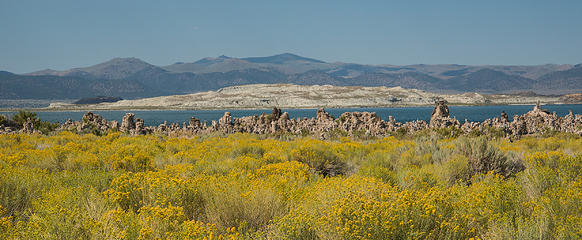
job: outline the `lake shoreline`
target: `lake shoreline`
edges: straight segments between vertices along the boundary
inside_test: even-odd
[[[216,108],[183,108],[161,107],[137,107],[127,108],[123,107],[117,108],[103,108],[99,107],[79,106],[81,107],[69,108],[51,108],[47,107],[43,108],[0,108],[0,112],[16,112],[21,110],[25,111],[40,112],[73,112],[96,111],[204,111],[249,110],[270,110],[274,107],[278,107],[280,106],[264,107],[238,107]],[[322,106],[316,107],[279,107],[283,109],[290,109],[299,110],[303,109],[307,110],[309,109],[316,110],[320,108],[331,109],[345,109],[358,108],[362,109],[385,108],[404,108],[427,107],[431,107],[435,104],[419,104],[417,105],[383,105],[365,106],[349,105],[338,107],[335,106],[331,107]],[[490,106],[532,106],[536,104],[536,102],[526,103],[517,103],[485,104],[447,104],[450,106],[477,107]],[[544,104],[542,101],[542,105],[582,105],[582,103],[577,103],[555,102]]]
[[[108,119],[120,121],[125,113],[133,112],[137,117],[145,120],[146,125],[158,125],[166,121],[169,123],[182,123],[189,120],[191,116],[198,118],[202,121],[207,121],[218,120],[225,112],[229,112],[235,117],[254,116],[258,116],[263,113],[270,114],[273,108],[257,108],[255,109],[200,109],[196,110],[168,109],[161,110],[151,109],[87,110],[88,109],[60,110],[30,109],[43,120],[62,123],[68,119],[80,120],[83,114],[89,111],[100,114],[104,117]],[[375,112],[381,119],[388,120],[390,115],[398,122],[404,122],[418,120],[423,120],[428,121],[433,110],[433,106],[415,106],[411,107],[387,107],[349,108],[324,108],[332,115],[338,117],[345,112]],[[481,121],[488,118],[498,117],[502,111],[506,112],[509,116],[524,114],[532,109],[532,105],[526,104],[518,105],[481,105],[477,106],[459,105],[450,105],[450,114],[461,121],[467,119],[470,121]],[[557,115],[562,116],[567,115],[570,109],[576,114],[582,114],[582,104],[553,104],[542,106],[552,112],[556,112]],[[282,108],[282,110],[288,112],[291,118],[310,118],[315,117],[318,108]],[[7,110],[0,110],[0,115],[5,115],[10,116],[23,109]]]

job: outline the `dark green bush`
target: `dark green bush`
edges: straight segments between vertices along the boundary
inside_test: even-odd
[[[313,145],[315,146],[303,146],[299,148],[292,151],[292,155],[290,160],[296,161],[307,164],[309,166],[316,172],[324,176],[331,176],[343,175],[347,173],[348,169],[347,163],[341,159],[329,149],[327,149],[323,146]]]
[[[59,126],[59,124],[57,123],[53,123],[44,121],[40,121],[39,123],[34,125],[34,128],[39,131],[46,135],[56,130]]]
[[[12,120],[17,123],[21,128],[23,125],[27,120],[28,119],[30,119],[34,125],[35,126],[39,125],[40,123],[41,122],[36,113],[22,110],[19,111],[19,112],[12,117]]]
[[[408,134],[408,130],[406,128],[400,127],[402,128],[399,128],[391,134],[394,136],[400,139],[407,135]]]
[[[13,116],[12,117],[12,121],[16,124],[18,128],[22,128],[25,122],[29,119],[30,119],[33,125],[34,129],[39,131],[43,133],[44,134],[49,134],[49,133],[54,131],[59,125],[58,123],[54,123],[43,121],[41,121],[38,117],[36,113],[22,110],[21,109],[18,113]]]
[[[503,129],[494,127],[489,127],[485,129],[485,132],[490,136],[496,138],[503,138],[507,135],[506,134]]]

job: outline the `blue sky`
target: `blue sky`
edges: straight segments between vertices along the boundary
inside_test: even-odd
[[[22,73],[48,68],[60,70],[90,65],[118,57],[136,57],[157,65],[167,65],[177,62],[192,62],[204,57],[223,55],[238,57],[271,55],[288,52],[332,62],[337,61],[376,64],[428,64],[445,63],[468,64],[509,64],[528,65],[549,63],[572,64],[582,63],[582,1],[331,1],[132,1],[128,0],[70,1],[57,1],[0,0],[0,70]]]

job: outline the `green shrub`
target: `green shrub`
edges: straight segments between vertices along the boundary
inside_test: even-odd
[[[29,118],[34,125],[35,126],[39,124],[40,124],[40,119],[38,118],[36,113],[22,110],[21,109],[18,113],[13,116],[12,115],[12,120],[17,123],[21,128],[23,125]]]
[[[420,137],[415,140],[415,144],[414,151],[416,156],[422,156],[430,154],[431,158],[428,160],[431,162],[421,163],[426,164],[443,161],[447,157],[442,155],[443,151],[440,145],[437,138],[433,135],[434,136],[425,137],[427,136]],[[435,157],[438,156],[438,158]]]
[[[358,173],[364,176],[369,176],[377,178],[394,185],[398,183],[397,175],[395,171],[396,166],[396,162],[399,157],[397,153],[388,152],[382,151],[378,151],[368,154],[365,158],[366,160],[362,162],[358,170]]]
[[[510,159],[496,147],[491,144],[485,137],[471,138],[463,137],[456,140],[455,148],[455,152],[464,156],[467,157],[469,165],[469,171],[471,176],[480,173],[487,173],[491,171],[497,174],[500,174],[504,176],[509,176],[519,171],[523,170],[523,166],[519,160],[520,159]]]
[[[184,214],[188,220],[192,220],[205,221],[206,219],[205,212],[206,204],[203,195],[199,189],[190,188],[186,188],[181,191],[179,200],[181,201],[180,205],[182,206]]]
[[[450,127],[442,128],[436,128],[430,129],[433,131],[440,137],[438,138],[454,138],[458,137],[463,133],[462,130],[454,126],[448,126]]]
[[[0,115],[0,126],[1,126],[5,125],[8,119],[6,116],[2,115]]]
[[[34,129],[39,131],[43,133],[44,134],[49,134],[49,133],[54,131],[59,125],[58,123],[53,123],[42,121],[39,119],[36,113],[22,110],[21,109],[18,113],[13,116],[12,117],[12,121],[14,121],[16,125],[17,124],[19,128],[22,128],[25,122],[29,119],[30,119],[33,125]]]
[[[262,158],[265,152],[263,148],[258,145],[254,145],[248,144],[249,145],[244,145],[239,147],[235,146],[231,153],[231,157],[235,158],[241,156],[248,156],[256,158]]]
[[[365,167],[360,167],[359,172],[362,176],[368,176],[380,179],[383,181],[394,185],[398,183],[398,181],[396,173],[388,168],[383,167],[363,166]]]
[[[471,175],[469,168],[469,163],[467,157],[460,155],[455,155],[449,160],[443,164],[443,172],[441,177],[449,186],[454,184],[460,181],[466,182],[470,179]]]
[[[544,127],[542,133],[540,134],[544,137],[552,137],[557,135],[561,132],[560,131],[553,129],[552,129],[549,127]]]
[[[480,131],[481,130],[475,129],[471,131],[468,135],[468,136],[473,137],[478,137],[484,134]]]
[[[341,138],[342,137],[347,137],[349,135],[348,132],[345,131],[338,128],[336,128],[328,132],[328,138],[331,139],[336,140]]]
[[[324,146],[319,145],[315,145],[305,146],[305,145],[292,150],[290,160],[299,162],[304,163],[311,167],[314,171],[325,176],[334,176],[346,174],[348,170],[348,166],[344,159],[341,159],[329,149]]]
[[[44,121],[40,121],[39,123],[34,125],[34,128],[39,131],[46,135],[56,130],[59,126],[59,124],[57,123],[53,123]]]
[[[29,209],[31,206],[31,201],[33,197],[27,184],[21,177],[13,175],[6,175],[2,174],[0,177],[0,205],[4,209],[4,213],[8,216],[17,216],[23,214],[25,210]]]
[[[206,190],[205,200],[206,204],[205,210],[207,219],[222,228],[236,228],[240,231],[249,232],[255,231],[263,229],[273,220],[283,215],[287,210],[286,206],[281,197],[272,191],[271,189],[258,187],[253,189],[244,189],[240,186],[229,184],[218,184]]]
[[[400,127],[402,128],[398,128],[395,132],[394,131],[392,135],[398,138],[402,138],[408,134],[408,129],[407,129],[403,127]]]
[[[507,135],[506,134],[503,129],[494,127],[487,127],[485,130],[486,133],[490,136],[494,138],[503,138]]]

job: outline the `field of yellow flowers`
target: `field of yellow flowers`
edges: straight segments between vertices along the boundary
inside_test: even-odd
[[[0,239],[434,239],[582,239],[582,138],[571,135],[529,137],[510,143],[505,140],[470,136],[449,138],[428,134],[409,137],[357,140],[346,138],[323,141],[309,137],[267,136],[242,134],[201,136],[190,138],[179,138],[163,136],[129,136],[118,133],[99,136],[63,132],[53,136],[35,135],[0,135]]]

